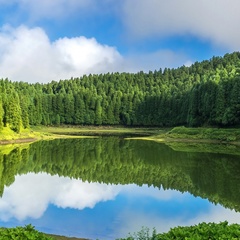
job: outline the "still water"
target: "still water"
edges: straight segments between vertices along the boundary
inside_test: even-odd
[[[201,222],[218,222],[226,220],[230,223],[240,223],[240,152],[238,147],[213,145],[193,145],[175,144],[170,146],[156,142],[136,140],[126,140],[116,137],[102,137],[98,138],[72,139],[39,142],[15,148],[0,148],[0,195],[0,226],[10,227],[29,224],[34,225],[38,230],[56,234],[94,239],[114,239],[127,236],[129,232],[133,233],[140,230],[142,226],[155,227],[158,232],[164,232],[175,226],[184,226],[197,224]]]

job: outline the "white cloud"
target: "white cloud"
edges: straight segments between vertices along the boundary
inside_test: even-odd
[[[240,2],[237,0],[231,0],[227,1],[223,0],[214,0],[210,1],[204,0],[197,1],[187,0],[181,0],[183,1],[175,0],[168,1],[162,0],[133,0],[129,1],[125,0],[124,12],[122,18],[129,31],[129,33],[136,37],[153,37],[151,36],[167,37],[175,35],[179,35],[190,34],[205,40],[209,40],[216,44],[226,47],[232,50],[240,50],[240,35],[238,23],[240,22],[240,17],[238,9],[240,8]]]
[[[89,39],[83,36],[72,38],[61,38],[51,43],[43,29],[37,27],[29,29],[25,26],[21,26],[17,28],[13,28],[9,26],[5,26],[0,29],[0,78],[8,78],[14,81],[22,81],[34,83],[37,82],[46,83],[52,80],[69,79],[72,77],[79,77],[84,74],[88,74],[126,71],[127,72],[133,72],[155,70],[166,67],[178,67],[189,61],[188,57],[181,52],[175,52],[168,50],[163,50],[151,53],[132,54],[124,57],[113,47],[106,45],[99,44],[93,37]]]
[[[88,183],[77,180],[73,180],[69,181],[69,179],[61,188],[56,197],[53,201],[54,204],[59,207],[66,208],[68,207],[75,208],[80,210],[86,208],[86,207],[93,208],[98,202],[103,201],[113,200],[118,193],[119,192],[119,188],[115,186],[105,184],[93,183]]]
[[[52,80],[67,79],[74,77],[78,77],[84,74],[97,73],[102,73],[114,71],[122,65],[122,57],[114,47],[99,44],[94,38],[88,39],[82,36],[74,38],[65,38],[59,39],[52,43],[44,31],[40,28],[34,28],[30,29],[24,26],[21,26],[17,28],[12,28],[8,26],[4,26],[0,31],[0,73],[3,78],[7,77],[12,80],[16,81],[39,82],[48,82]]]
[[[28,175],[16,176],[15,181],[10,187],[6,187],[3,196],[0,200],[0,220],[6,221],[13,217],[22,220],[26,219],[27,217],[36,218],[40,218],[47,208],[50,203],[62,208],[68,207],[77,209],[92,208],[98,203],[102,201],[113,200],[119,191],[119,186],[115,186],[104,184],[83,182],[80,180],[74,180],[67,178],[55,176],[51,176],[45,173],[34,174],[30,173]]]

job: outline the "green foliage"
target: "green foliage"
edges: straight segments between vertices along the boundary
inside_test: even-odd
[[[18,93],[14,91],[9,91],[8,94],[8,96],[3,105],[4,111],[4,120],[5,118],[4,124],[5,126],[9,126],[10,128],[11,129],[16,132],[19,133],[22,125],[21,110],[20,103],[18,95]]]
[[[228,240],[230,239],[235,240],[239,239],[240,233],[240,224],[234,224],[228,225],[228,222],[225,221],[218,224],[216,223],[206,223],[204,222],[194,226],[181,227],[181,226],[173,228],[167,233],[157,234],[154,229],[152,235],[149,234],[149,229],[145,227],[138,232],[133,234],[129,234],[128,238],[122,238],[119,240],[172,240],[176,239],[181,240],[220,240],[218,239],[224,240]]]
[[[227,142],[234,141],[239,141],[240,139],[240,130],[235,128],[234,129],[228,128],[230,129],[218,128],[189,128],[182,126],[180,127],[176,127],[169,131],[167,134],[168,137],[175,138],[195,139],[209,139]]]
[[[6,228],[0,228],[0,238],[3,240],[52,240],[54,239],[45,235],[45,234],[38,231],[34,229],[35,228],[31,225],[27,225],[24,227]]]
[[[3,128],[3,120],[4,112],[2,104],[2,101],[0,97],[0,132]]]
[[[219,239],[224,240],[235,239],[239,239],[240,233],[240,225],[238,224],[234,224],[228,225],[228,222],[225,221],[218,224],[216,223],[201,223],[195,226],[185,227],[178,227],[171,229],[168,233],[158,234],[157,239],[161,240],[176,239],[182,240],[189,239],[200,240]]]
[[[144,227],[139,231],[132,234],[131,233],[125,238],[121,238],[117,240],[175,240],[173,239],[184,240],[190,239],[197,240],[220,240],[228,240],[230,239],[235,240],[239,239],[240,233],[240,224],[231,224],[229,225],[227,221],[219,223],[206,223],[204,222],[194,226],[190,226],[184,227],[179,226],[171,229],[166,233],[158,234],[154,228],[151,234],[149,228]],[[3,240],[42,240],[65,239],[74,239],[61,236],[53,235],[51,237],[34,229],[34,228],[31,224],[24,227],[6,228],[0,228],[0,238]]]

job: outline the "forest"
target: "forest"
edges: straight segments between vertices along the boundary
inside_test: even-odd
[[[148,72],[128,73],[117,73],[97,74],[56,81],[45,84],[32,84],[24,82],[14,82],[8,79],[0,79],[0,129],[7,127],[18,133],[23,129],[28,128],[32,125],[58,125],[62,124],[77,125],[112,125],[135,126],[156,126],[160,127],[185,126],[203,126],[232,127],[240,125],[240,52],[235,52],[230,54],[226,54],[222,57],[213,57],[209,60],[194,63],[189,67],[184,66],[174,69],[166,68]]]

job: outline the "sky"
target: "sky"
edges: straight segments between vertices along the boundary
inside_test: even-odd
[[[7,78],[13,81],[22,81],[32,83],[47,83],[53,80],[57,81],[90,74],[97,74],[111,72],[125,72],[152,71],[167,67],[176,68],[184,65],[188,66],[195,62],[207,59],[240,50],[240,33],[239,29],[240,17],[239,11],[240,7],[240,0],[200,0],[196,1],[190,0],[123,0],[119,1],[113,0],[43,0],[39,1],[27,0],[0,0],[0,78]]]

